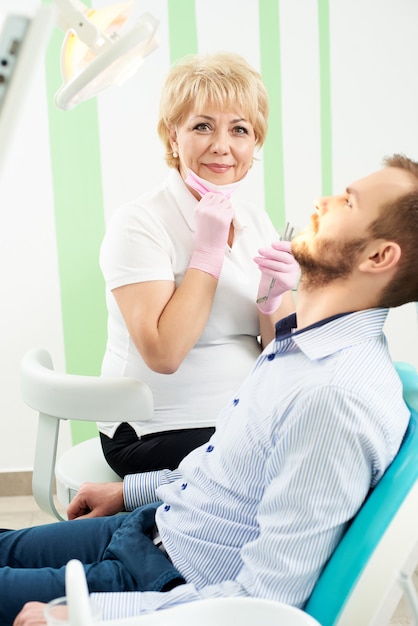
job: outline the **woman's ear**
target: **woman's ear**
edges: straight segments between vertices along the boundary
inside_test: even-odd
[[[401,257],[401,249],[398,243],[392,241],[382,240],[377,240],[369,250],[367,258],[359,264],[360,271],[372,273],[379,273],[391,270],[397,265]]]
[[[178,152],[177,135],[175,126],[171,126],[169,130],[169,138],[172,150]]]

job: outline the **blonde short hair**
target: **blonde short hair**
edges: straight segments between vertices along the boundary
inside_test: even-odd
[[[203,111],[208,105],[223,109],[239,108],[245,118],[253,125],[257,147],[262,147],[266,137],[268,117],[268,95],[259,73],[250,66],[239,54],[225,52],[208,55],[187,55],[173,65],[169,72],[163,87],[160,102],[160,113],[158,125],[158,133],[166,149],[166,162],[170,167],[179,168],[178,158],[174,158],[170,143],[170,127],[180,125],[193,106]]]

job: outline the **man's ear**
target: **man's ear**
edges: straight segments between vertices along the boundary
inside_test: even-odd
[[[376,273],[385,272],[394,268],[398,263],[401,257],[401,249],[398,243],[391,241],[381,240],[373,243],[371,248],[369,250],[366,259],[360,263],[359,267],[360,271],[372,273]]]

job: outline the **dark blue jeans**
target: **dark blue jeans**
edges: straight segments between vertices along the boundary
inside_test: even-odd
[[[79,559],[84,565],[89,592],[106,591],[166,591],[185,581],[162,551],[155,547],[150,537],[154,525],[155,511],[159,504],[140,508],[126,515],[61,522],[21,530],[0,532],[0,626],[10,626],[26,601],[36,601],[47,602],[54,598],[65,595],[65,565],[71,558]]]

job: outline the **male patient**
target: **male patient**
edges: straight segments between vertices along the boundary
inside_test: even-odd
[[[389,308],[418,300],[418,164],[398,154],[385,160],[384,168],[350,185],[339,195],[318,200],[309,227],[292,241],[292,251],[302,270],[295,314],[277,323],[276,338],[266,347],[251,373],[219,416],[216,432],[209,442],[188,455],[175,472],[163,471],[127,476],[122,484],[84,485],[67,510],[71,521],[0,534],[0,624],[22,626],[44,623],[42,603],[64,594],[65,565],[71,557],[83,561],[90,591],[103,606],[105,618],[128,616],[203,598],[225,596],[257,596],[303,607],[322,569],[349,522],[398,451],[410,416],[403,401],[401,384],[392,363],[382,330]],[[266,248],[257,259],[259,265],[277,272],[273,256]],[[129,515],[112,515],[122,510],[131,511]]]

